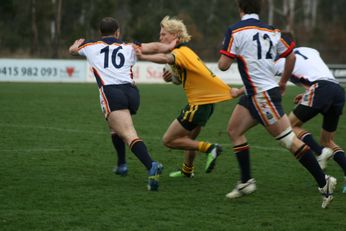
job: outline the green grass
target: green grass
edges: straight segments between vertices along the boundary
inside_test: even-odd
[[[170,179],[167,174],[181,166],[182,160],[182,152],[165,148],[161,142],[161,137],[170,123],[174,119],[185,104],[185,99],[181,88],[171,85],[140,85],[142,100],[140,109],[134,119],[137,130],[146,143],[153,157],[164,164],[165,168],[159,192],[147,192],[146,187],[146,173],[144,168],[131,152],[127,152],[129,175],[125,177],[116,176],[111,171],[116,159],[106,124],[100,109],[96,84],[44,84],[22,83],[0,83],[0,230],[44,230],[99,231],[112,230],[303,230],[345,230],[344,222],[346,206],[346,194],[341,193],[342,172],[335,162],[329,161],[328,173],[334,175],[339,180],[333,204],[326,210],[321,209],[321,200],[314,180],[297,162],[288,151],[283,149],[259,126],[250,131],[247,136],[251,147],[253,174],[257,181],[258,191],[252,195],[233,201],[225,200],[225,194],[232,190],[239,177],[238,165],[232,153],[232,148],[226,133],[226,127],[231,112],[236,102],[227,102],[217,105],[215,113],[202,133],[200,139],[223,144],[224,152],[218,161],[216,171],[210,174],[204,174],[205,155],[200,155],[196,162],[196,176],[192,179]],[[292,97],[298,92],[298,88],[289,88],[283,100],[286,112],[292,108]],[[318,117],[305,126],[318,138],[322,118]],[[342,116],[336,140],[342,146],[345,139],[345,117]]]

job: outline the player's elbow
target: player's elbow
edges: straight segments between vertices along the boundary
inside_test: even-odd
[[[218,64],[218,68],[222,71],[227,71],[229,69],[230,65],[227,65],[227,64],[223,62],[219,62]]]
[[[225,71],[229,69],[232,63],[232,60],[229,58],[223,55],[222,55],[219,60],[218,63],[218,67],[221,71]]]

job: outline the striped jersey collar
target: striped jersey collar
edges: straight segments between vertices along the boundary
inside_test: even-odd
[[[120,43],[118,44],[122,43],[122,41],[117,39],[114,37],[105,37],[101,38],[101,40],[102,41],[108,44],[116,43]]]
[[[240,19],[242,20],[246,20],[251,18],[254,19],[259,20],[259,15],[257,14],[246,14]]]

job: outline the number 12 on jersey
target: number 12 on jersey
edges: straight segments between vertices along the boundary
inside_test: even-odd
[[[257,53],[258,59],[262,59],[262,43],[260,42],[265,42],[269,41],[269,47],[266,53],[265,59],[273,59],[273,57],[271,53],[271,50],[273,46],[273,44],[268,34],[263,34],[262,38],[259,33],[258,31],[253,37],[253,41],[256,41],[257,43]]]

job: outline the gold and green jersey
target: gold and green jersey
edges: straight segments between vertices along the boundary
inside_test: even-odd
[[[218,77],[211,72],[206,66],[202,60],[197,56],[197,54],[188,47],[184,45],[180,45],[173,50],[172,53],[175,58],[175,68],[179,69],[180,76],[185,93],[187,97],[188,103],[192,105],[200,105],[221,102],[227,100],[232,99],[230,92],[231,88]]]

